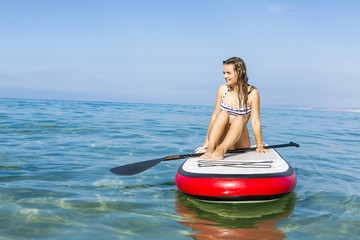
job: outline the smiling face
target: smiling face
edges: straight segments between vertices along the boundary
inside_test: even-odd
[[[235,67],[234,64],[224,64],[223,67],[224,78],[226,82],[226,84],[229,88],[231,86],[233,89],[236,85],[237,81],[237,75],[235,71]]]

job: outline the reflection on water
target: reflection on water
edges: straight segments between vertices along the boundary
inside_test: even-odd
[[[288,218],[293,212],[296,200],[295,194],[291,193],[277,200],[264,202],[232,203],[227,203],[205,202],[192,199],[177,191],[175,205],[176,209],[175,212],[181,215],[185,220],[178,223],[188,227],[197,233],[186,236],[199,240],[222,239],[267,239],[271,240],[286,239],[286,234],[275,226],[277,221]]]

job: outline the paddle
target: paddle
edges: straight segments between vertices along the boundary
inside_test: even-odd
[[[182,159],[192,157],[197,157],[202,155],[204,153],[196,153],[192,154],[178,155],[164,157],[162,158],[145,161],[139,162],[134,163],[120,166],[110,169],[111,172],[118,175],[127,176],[134,175],[142,172],[154,166],[163,161],[166,161]],[[300,145],[296,143],[292,142],[291,142],[287,144],[273,145],[269,146],[264,146],[265,149],[274,148],[279,148],[295,146],[295,147],[299,147]],[[256,146],[251,148],[245,148],[227,151],[227,153],[241,153],[249,151],[253,151],[256,150]]]

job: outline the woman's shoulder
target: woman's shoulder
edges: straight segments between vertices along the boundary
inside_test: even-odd
[[[227,87],[226,83],[224,83],[220,85],[219,88],[219,89],[226,90],[229,88]]]
[[[251,101],[255,100],[259,98],[259,93],[257,88],[253,86],[249,85],[248,88],[248,97],[249,101],[253,102]]]
[[[222,95],[228,90],[228,88],[226,84],[224,83],[225,84],[221,84],[218,89],[218,93]]]
[[[255,86],[249,85],[248,86],[248,94],[252,93],[254,90],[257,91],[257,88]]]

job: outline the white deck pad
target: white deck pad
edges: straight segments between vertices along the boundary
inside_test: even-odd
[[[286,172],[290,167],[288,163],[273,149],[269,149],[269,152],[265,153],[258,153],[255,151],[251,151],[243,153],[227,154],[225,155],[223,160],[219,160],[215,161],[212,160],[202,159],[200,157],[190,158],[185,161],[182,168],[185,172],[197,174],[222,175],[258,175],[256,174],[262,175]]]

